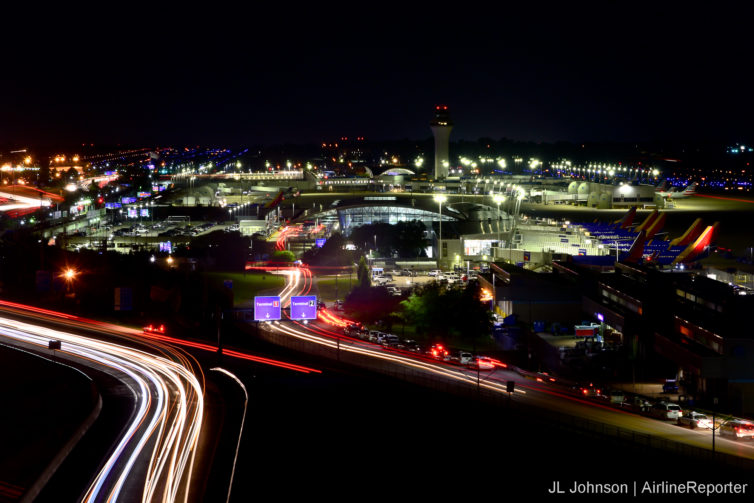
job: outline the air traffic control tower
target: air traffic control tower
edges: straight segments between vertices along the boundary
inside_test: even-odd
[[[435,109],[435,114],[433,119],[430,124],[435,140],[435,152],[434,175],[434,179],[447,178],[449,169],[449,138],[453,125],[450,119],[448,107],[444,105],[438,105]]]

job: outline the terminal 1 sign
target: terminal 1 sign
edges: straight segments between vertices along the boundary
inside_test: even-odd
[[[262,321],[281,320],[281,304],[279,296],[267,296],[263,297],[254,297],[254,317],[255,321]]]
[[[316,296],[291,296],[290,311],[290,317],[294,320],[313,320],[317,318],[317,300]]]

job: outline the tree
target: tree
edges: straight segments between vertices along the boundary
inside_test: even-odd
[[[357,288],[365,288],[369,287],[371,283],[370,279],[370,275],[369,268],[366,261],[366,257],[362,256],[359,261],[357,271]]]
[[[275,243],[270,241],[258,234],[254,234],[251,238],[251,252],[253,260],[267,260],[275,252]]]
[[[272,259],[273,261],[292,262],[296,260],[295,254],[288,250],[278,250],[273,253]]]
[[[39,168],[37,179],[37,187],[44,187],[48,186],[50,179],[50,169],[48,163],[41,163],[40,170]]]
[[[74,168],[72,167],[67,170],[65,175],[66,179],[69,183],[75,183],[78,179],[78,175],[79,177],[78,171]]]
[[[407,299],[401,302],[400,306],[401,312],[395,314],[402,319],[416,327],[418,333],[427,333],[447,341],[456,337],[476,345],[480,337],[489,335],[491,327],[491,315],[486,304],[480,301],[477,284],[470,284],[463,288],[453,288],[448,290],[440,284],[430,283],[417,290]]]
[[[453,300],[458,312],[464,313],[463,322],[455,326],[461,338],[472,343],[475,347],[482,337],[489,335],[492,327],[492,319],[488,304],[480,300],[479,289],[477,284],[469,282],[464,289],[457,289],[458,293],[457,298]]]
[[[418,220],[399,222],[395,224],[379,223],[363,225],[353,230],[351,234],[351,240],[364,251],[376,248],[378,253],[383,256],[391,256],[397,253],[400,258],[413,258],[421,256],[427,245],[427,241],[424,236],[426,229],[423,223]]]
[[[353,264],[355,256],[355,252],[347,250],[345,248],[346,241],[342,234],[336,232],[329,237],[321,248],[314,247],[304,252],[302,259],[306,264],[321,266],[344,266]]]
[[[248,237],[242,236],[237,232],[216,231],[199,236],[192,241],[188,248],[175,253],[205,260],[208,266],[213,263],[215,267],[233,270],[244,270],[246,263],[250,241]]]
[[[399,308],[399,299],[389,293],[386,287],[364,287],[358,286],[351,291],[346,297],[344,305],[344,309],[350,313],[350,315],[364,323],[373,323],[379,320],[389,325],[395,320],[393,313]]]

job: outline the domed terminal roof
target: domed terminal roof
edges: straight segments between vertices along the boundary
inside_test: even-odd
[[[388,176],[409,175],[415,175],[415,173],[410,170],[403,168],[389,168],[378,176]]]

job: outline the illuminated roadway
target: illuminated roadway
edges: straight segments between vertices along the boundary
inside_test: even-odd
[[[507,395],[506,381],[515,381],[514,401],[524,405],[552,411],[641,434],[654,436],[666,440],[712,450],[712,431],[698,429],[694,430],[678,426],[673,422],[657,420],[613,407],[604,402],[583,398],[556,384],[527,377],[501,363],[495,369],[478,371],[424,357],[410,352],[386,348],[379,345],[342,335],[341,331],[332,331],[332,324],[339,330],[348,323],[323,309],[319,315],[320,321],[304,324],[293,320],[268,322],[263,326],[271,331],[332,349],[373,358],[382,362],[387,367],[396,365],[437,380],[447,380],[479,387],[485,391]],[[278,271],[289,279],[281,294],[281,307],[289,302],[291,295],[307,295],[312,287],[312,273],[308,268],[302,267]],[[737,441],[722,437],[716,434],[715,451],[754,460],[754,443]]]
[[[192,475],[204,413],[204,374],[197,360],[174,345],[215,353],[217,346],[174,338],[159,334],[151,334],[125,327],[0,300],[0,340],[16,347],[47,353],[50,341],[60,341],[61,348],[55,352],[59,359],[107,373],[126,385],[132,396],[133,403],[127,424],[91,482],[82,500],[87,502],[104,501],[187,501],[191,492]],[[318,370],[229,349],[223,349],[223,354],[232,358],[304,373],[320,373]],[[81,335],[82,331],[93,336]]]
[[[133,395],[133,410],[126,429],[86,491],[83,501],[117,501],[121,495],[128,494],[128,500],[135,500],[134,494],[141,494],[140,501],[176,501],[179,495],[186,495],[203,415],[203,384],[194,374],[190,362],[175,349],[169,354],[177,360],[116,344],[102,341],[68,332],[2,317],[0,321],[0,337],[12,343],[37,350],[48,347],[49,341],[58,339],[61,343],[59,357],[105,371],[127,384]],[[138,466],[147,467],[143,480],[128,479]],[[134,493],[134,486],[139,486],[138,493]]]

